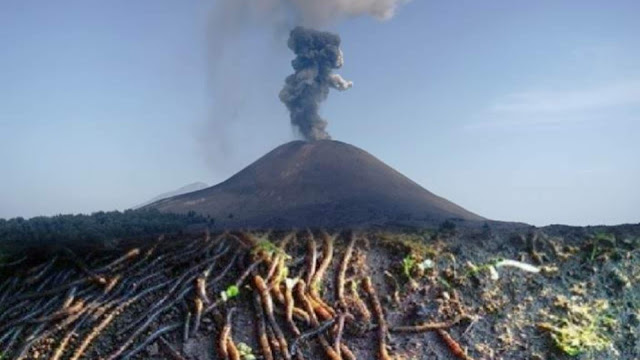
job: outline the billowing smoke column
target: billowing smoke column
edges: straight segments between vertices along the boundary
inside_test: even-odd
[[[297,55],[291,64],[296,72],[286,78],[285,85],[279,96],[290,112],[291,122],[307,140],[331,139],[326,130],[327,123],[318,113],[320,103],[326,99],[331,88],[343,91],[351,88],[353,83],[344,79],[339,75],[331,72],[343,66],[343,53],[340,49],[340,37],[335,34],[300,27],[296,27],[291,31],[287,46]]]

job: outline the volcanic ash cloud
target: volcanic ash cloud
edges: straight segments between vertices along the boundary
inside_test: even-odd
[[[320,103],[326,99],[331,88],[343,91],[352,87],[353,83],[344,79],[340,75],[332,73],[334,69],[339,69],[344,63],[343,55],[340,49],[340,37],[336,34],[300,27],[296,27],[291,31],[287,46],[296,54],[296,58],[291,62],[295,73],[286,78],[285,85],[279,96],[290,112],[291,122],[307,140],[311,141],[331,138],[326,130],[327,122],[318,113]]]

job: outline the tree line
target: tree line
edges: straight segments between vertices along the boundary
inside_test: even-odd
[[[89,215],[60,215],[48,217],[43,216],[26,219],[20,217],[9,219],[0,219],[0,251],[8,252],[16,249],[60,247],[64,246],[75,247],[105,247],[111,241],[153,236],[159,234],[170,234],[182,232],[191,225],[200,224],[206,224],[209,220],[192,212],[185,214],[162,213],[154,209],[134,210],[101,212],[96,212]]]

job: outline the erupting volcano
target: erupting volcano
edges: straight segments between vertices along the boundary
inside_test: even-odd
[[[326,129],[328,122],[319,115],[320,105],[327,97],[331,88],[343,91],[352,87],[353,83],[333,72],[344,64],[343,54],[340,48],[341,38],[336,34],[296,26],[290,33],[288,46],[296,56],[291,64],[295,72],[287,77],[279,97],[290,112],[291,124],[306,141],[294,141],[280,146],[221,184],[205,189],[155,202],[148,206],[166,212],[188,213],[192,211],[213,218],[216,227],[223,229],[254,228],[345,228],[402,225],[433,226],[448,220],[477,223],[485,219],[431,193],[363,150],[343,142],[333,141]]]
[[[320,140],[311,142],[294,141],[278,147],[227,180],[213,187],[159,201],[148,206],[166,212],[184,213],[192,211],[215,218],[215,226],[222,228],[331,228],[364,227],[395,224],[437,225],[448,219],[474,223],[485,219],[428,191],[362,149],[339,141]]]

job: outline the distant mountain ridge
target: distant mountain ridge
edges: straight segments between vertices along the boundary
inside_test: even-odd
[[[412,224],[436,226],[447,220],[452,220],[462,223],[483,223],[486,219],[428,191],[362,149],[339,141],[323,140],[314,142],[294,141],[281,145],[222,183],[202,190],[157,201],[147,206],[165,212],[187,213],[191,210],[214,219],[215,226],[227,229],[236,228],[338,228],[384,226],[391,224]]]
[[[196,191],[204,189],[208,187],[209,185],[203,182],[196,182],[184,186],[172,191],[166,192],[159,195],[141,204],[132,207],[132,209],[139,209],[157,201],[176,196]]]

